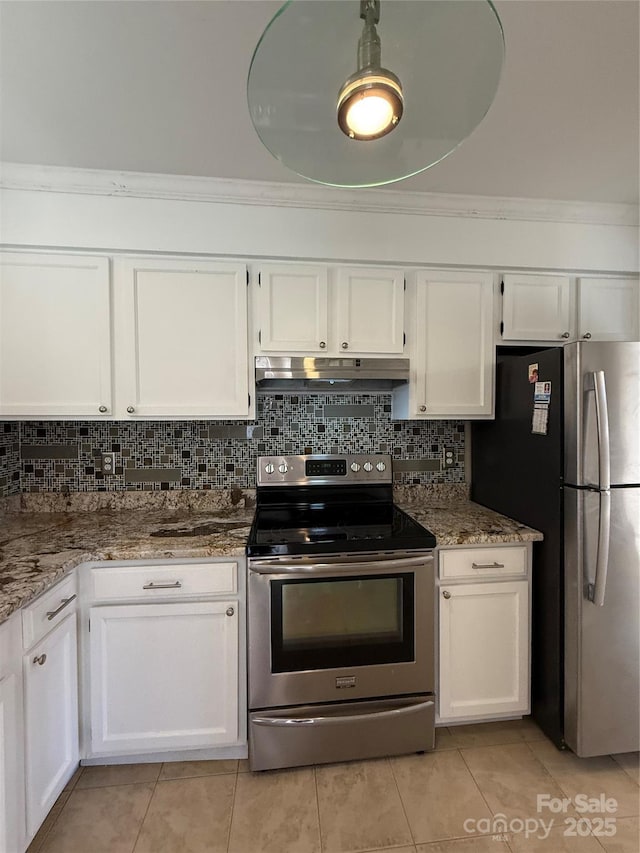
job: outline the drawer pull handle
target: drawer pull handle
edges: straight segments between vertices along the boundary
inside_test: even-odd
[[[479,564],[472,561],[472,569],[500,569],[505,568],[505,565],[494,561],[493,563]]]
[[[444,590],[442,593],[443,597],[448,600],[449,599],[451,598],[451,594],[448,590]]]
[[[182,583],[179,579],[174,582],[170,583],[162,583],[150,582],[144,585],[142,589],[146,590],[171,589],[179,589],[182,587]]]
[[[46,612],[47,620],[51,621],[53,619],[77,597],[75,593],[73,595],[65,599],[63,599],[61,604],[56,610],[51,611]]]
[[[234,611],[235,612],[233,607],[228,607],[226,610],[226,615],[229,616],[229,617],[234,615]]]
[[[46,662],[47,658],[47,657],[46,653],[42,653],[42,654],[33,658],[33,663],[42,666]]]

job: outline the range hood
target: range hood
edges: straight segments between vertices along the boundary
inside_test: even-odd
[[[257,390],[287,391],[308,390],[330,390],[334,392],[346,392],[368,390],[383,391],[408,382],[410,363],[408,358],[379,358],[280,356],[255,356],[255,377]]]

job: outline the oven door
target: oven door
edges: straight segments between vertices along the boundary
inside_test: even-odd
[[[432,693],[434,688],[433,556],[430,552],[417,555],[350,555],[326,557],[254,559],[249,561],[249,703],[251,709]]]

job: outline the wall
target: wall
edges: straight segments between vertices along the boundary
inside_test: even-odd
[[[302,395],[259,395],[257,403],[257,419],[252,425],[245,422],[27,422],[20,424],[20,457],[11,464],[19,466],[21,491],[86,491],[164,489],[201,489],[255,486],[256,459],[259,455],[313,453],[390,453],[393,457],[396,483],[459,483],[464,481],[464,424],[453,421],[391,421],[391,394],[306,394]],[[116,454],[116,475],[105,477],[98,468],[97,453],[113,450]],[[445,445],[455,448],[456,466],[441,472],[440,463]],[[9,424],[11,431],[7,433],[15,444],[18,425]]]

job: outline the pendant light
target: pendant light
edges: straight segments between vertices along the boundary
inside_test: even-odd
[[[403,95],[400,81],[395,74],[381,67],[381,42],[376,29],[380,16],[380,0],[360,0],[360,17],[366,21],[358,45],[358,71],[347,79],[339,94],[337,109],[339,127],[349,138],[369,141],[385,135],[396,127],[403,114]]]
[[[258,136],[270,152],[288,168],[311,181],[334,186],[363,187],[389,184],[425,170],[446,157],[474,130],[489,109],[498,87],[504,54],[502,27],[491,0],[291,0],[283,5],[262,34],[252,58],[247,85],[249,112]]]

